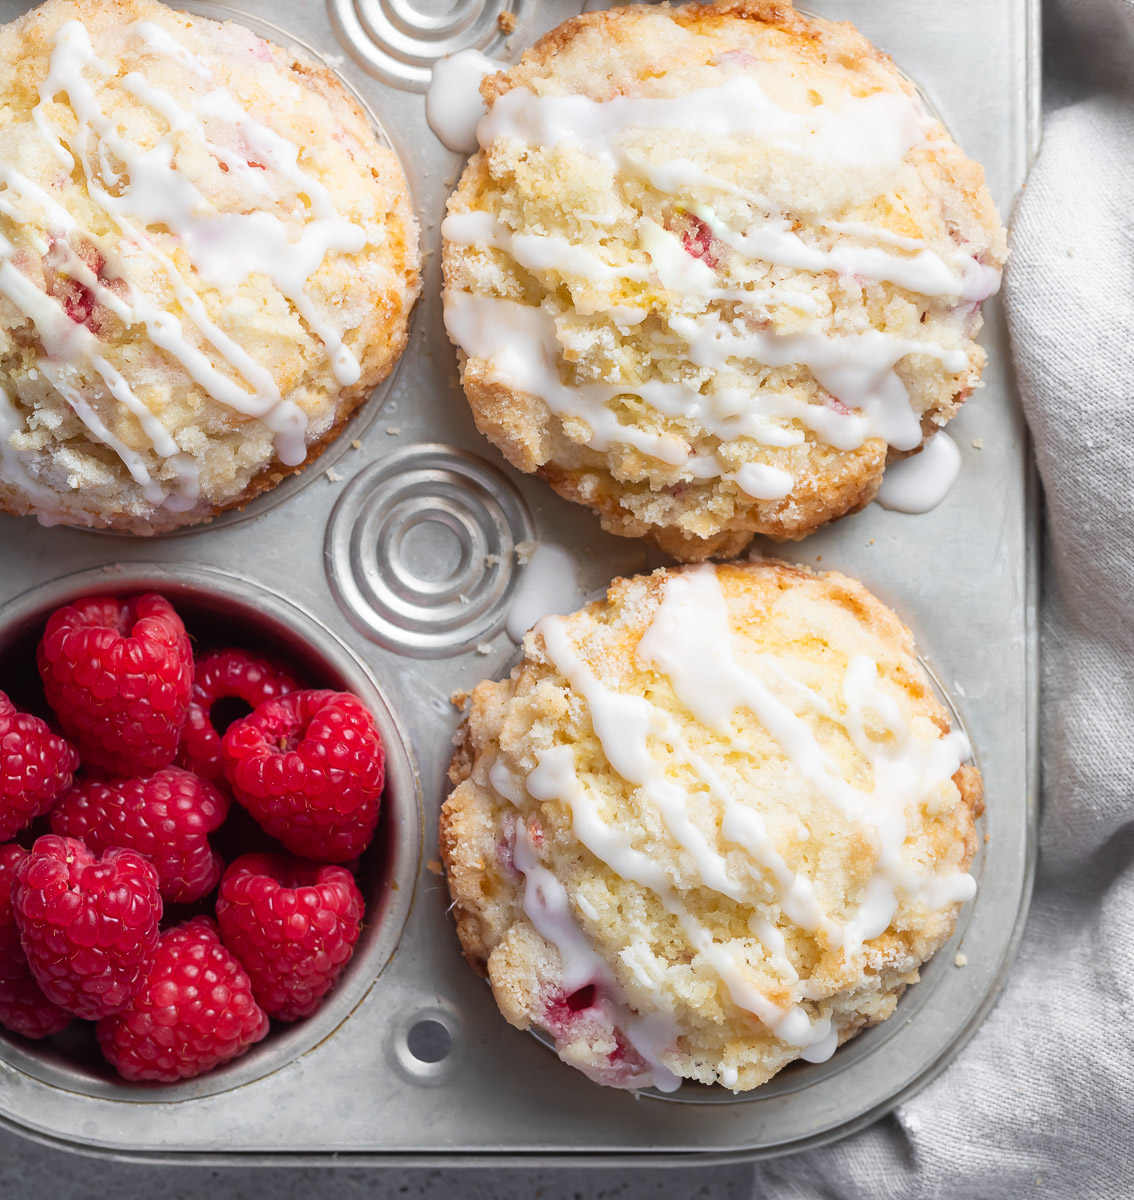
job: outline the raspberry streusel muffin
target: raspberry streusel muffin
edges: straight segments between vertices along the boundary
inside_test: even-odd
[[[481,88],[490,110],[477,129],[480,146],[452,196],[443,229],[446,327],[461,352],[462,379],[478,426],[519,470],[541,473],[560,494],[594,508],[612,533],[646,537],[682,561],[738,553],[754,533],[791,540],[872,500],[889,457],[914,452],[955,413],[979,379],[985,356],[973,340],[981,325],[980,302],[998,288],[1006,237],[977,165],[966,158],[892,63],[849,25],[802,18],[783,0],[740,0],[715,6],[630,6],[568,20]]]
[[[252,498],[319,453],[392,367],[405,344],[408,313],[419,289],[417,232],[400,166],[391,152],[379,144],[358,105],[326,69],[237,25],[181,14],[149,0],[51,0],[0,30],[0,59],[10,66],[0,87],[0,508],[59,522],[147,534],[191,524]]]
[[[895,616],[855,581],[767,561],[755,564],[704,565],[614,581],[606,598],[568,617],[546,618],[525,638],[523,662],[506,681],[480,684],[450,770],[454,788],[441,813],[441,844],[464,954],[489,979],[503,1015],[517,1027],[539,1026],[553,1036],[561,1058],[603,1085],[674,1088],[683,1078],[751,1090],[798,1057],[820,1062],[856,1032],[893,1014],[898,996],[949,935],[960,903],[973,896],[974,821],[981,809],[980,778],[916,659],[910,635]]]

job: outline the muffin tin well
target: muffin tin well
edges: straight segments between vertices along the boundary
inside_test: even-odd
[[[0,516],[0,664],[26,662],[31,629],[56,603],[87,591],[163,590],[195,620],[222,622],[263,645],[309,646],[311,675],[356,689],[377,713],[390,754],[390,774],[363,947],[324,1010],[216,1073],[167,1089],[134,1088],[65,1053],[0,1039],[0,1123],[46,1142],[109,1156],[185,1161],[405,1163],[719,1161],[785,1152],[828,1140],[872,1120],[940,1070],[981,1021],[1006,973],[1026,909],[1033,855],[1035,761],[1035,496],[1025,429],[1015,398],[1000,302],[986,305],[987,381],[950,428],[963,453],[961,481],[940,508],[916,518],[871,507],[796,545],[761,550],[857,577],[911,626],[921,650],[965,718],[986,780],[979,895],[962,913],[954,940],[933,959],[890,1021],[844,1047],[826,1064],[794,1068],[742,1099],[707,1088],[704,1103],[677,1103],[598,1088],[502,1020],[488,990],[461,958],[437,861],[436,819],[460,711],[451,701],[506,666],[515,651],[502,623],[525,569],[523,541],[561,543],[578,561],[580,595],[662,561],[639,544],[604,534],[593,517],[511,470],[476,431],[456,381],[456,359],[440,318],[439,221],[463,160],[443,148],[426,126],[422,91],[434,56],[474,45],[504,60],[584,6],[580,0],[237,0],[185,5],[212,18],[231,18],[319,55],[364,102],[406,170],[426,254],[423,290],[401,365],[320,460],[245,511],[176,535],[151,540],[104,536]],[[959,0],[928,15],[921,0],[826,0],[806,7],[853,22],[916,78],[967,152],[985,165],[998,206],[1008,214],[1037,137],[1038,0]],[[0,21],[26,10],[28,0],[0,0]]]
[[[362,1000],[395,951],[407,917],[420,857],[422,818],[416,771],[409,746],[375,679],[349,649],[322,624],[278,594],[236,574],[182,562],[172,565],[148,564],[80,572],[40,585],[6,603],[0,628],[0,675],[19,701],[35,707],[35,649],[51,611],[83,596],[102,594],[126,596],[157,590],[175,606],[196,644],[206,647],[237,645],[285,662],[308,685],[350,691],[361,697],[375,717],[385,745],[387,778],[378,830],[357,871],[366,904],[364,927],[355,954],[331,996],[314,1017],[290,1026],[280,1023],[248,1054],[204,1076],[173,1086],[126,1086],[99,1055],[91,1025],[76,1023],[53,1038],[38,1044],[0,1030],[1,1054],[28,1074],[49,1085],[92,1096],[116,1097],[128,1091],[135,1102],[168,1102],[228,1090],[275,1071],[331,1034]],[[212,840],[223,842],[224,830]]]

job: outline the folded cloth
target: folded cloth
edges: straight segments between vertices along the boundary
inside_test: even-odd
[[[1019,956],[996,1008],[960,1056],[937,1080],[874,1126],[833,1146],[757,1165],[754,1196],[786,1197],[1016,1200],[1021,1197],[1131,1197],[1134,1193],[1134,514],[1134,0],[1061,0],[1046,11],[1045,122],[1042,150],[1016,208],[1005,295],[1020,389],[1034,441],[1047,507],[1042,605],[1041,756],[1044,801],[1036,893]]]

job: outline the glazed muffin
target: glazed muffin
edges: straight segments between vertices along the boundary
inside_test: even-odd
[[[542,474],[561,495],[593,507],[613,533],[645,537],[681,561],[738,553],[754,534],[793,540],[873,499],[889,457],[914,452],[953,415],[978,382],[985,357],[976,343],[981,301],[998,288],[1006,238],[978,165],[967,159],[891,62],[849,25],[805,19],[783,1],[748,0],[716,6],[633,5],[569,20],[526,52],[518,65],[483,80],[489,112],[476,131],[481,148],[465,169],[443,225],[446,325],[459,351],[463,384],[478,426],[519,470]]]
[[[419,289],[417,232],[403,175],[393,153],[379,143],[359,106],[325,67],[235,25],[182,14],[147,0],[51,0],[0,30],[0,57],[8,66],[0,98],[0,508],[44,520],[147,534],[190,524],[249,500],[316,456],[392,367],[405,345],[409,311]]]
[[[909,632],[860,583],[770,561],[677,568],[613,582],[606,598],[566,618],[546,617],[525,637],[523,662],[507,680],[478,686],[450,771],[454,787],[442,810],[440,839],[460,940],[471,965],[487,976],[504,1017],[519,1028],[539,1027],[554,1039],[560,1058],[603,1085],[673,1089],[684,1079],[751,1090],[797,1058],[822,1062],[842,1042],[893,1013],[898,996],[951,933],[959,906],[973,895],[974,822],[982,809],[980,777],[917,660]]]

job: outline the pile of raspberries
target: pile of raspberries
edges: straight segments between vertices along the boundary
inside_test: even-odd
[[[121,599],[103,595],[79,600],[52,613],[37,648],[38,674],[55,725],[19,708],[0,690],[0,876],[0,1025],[27,1038],[43,1038],[62,1031],[74,1018],[97,1022],[96,1037],[107,1060],[125,1079],[172,1082],[197,1075],[239,1056],[267,1034],[270,1018],[290,1023],[316,1011],[350,959],[360,933],[364,904],[351,869],[375,833],[384,781],[384,748],[373,717],[352,693],[303,689],[284,667],[240,649],[215,649],[195,658],[183,621],[166,598],[154,593]],[[280,847],[224,861],[209,839],[227,819],[233,799]],[[248,713],[219,730],[217,718],[234,705]]]

